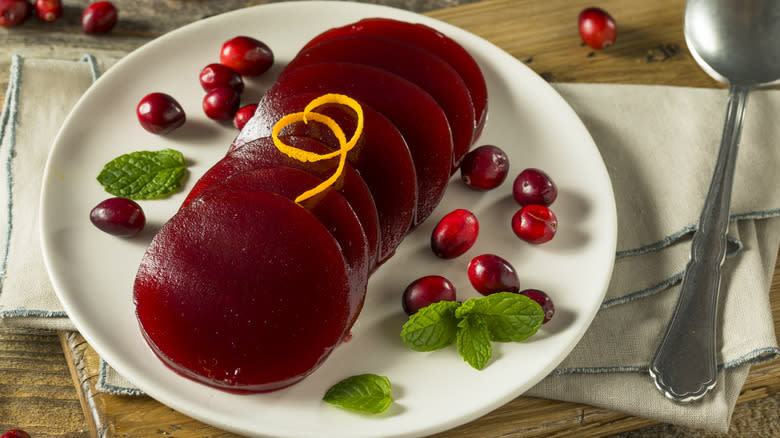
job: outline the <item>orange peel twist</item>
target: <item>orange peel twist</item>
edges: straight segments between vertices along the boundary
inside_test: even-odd
[[[364,123],[363,109],[358,102],[346,95],[330,93],[318,97],[309,102],[303,111],[286,115],[276,122],[272,130],[272,138],[275,145],[281,152],[289,157],[302,162],[314,162],[339,157],[339,162],[335,172],[327,179],[312,189],[308,190],[296,197],[295,202],[300,203],[322,192],[335,183],[343,172],[348,152],[356,145],[362,132]],[[311,120],[323,124],[331,130],[339,143],[339,149],[330,153],[320,154],[301,149],[285,144],[279,137],[280,132],[286,127],[297,122],[307,123]],[[350,107],[357,115],[357,122],[355,130],[351,138],[347,140],[344,132],[335,120],[325,115],[315,112],[316,108],[326,104],[340,104]]]

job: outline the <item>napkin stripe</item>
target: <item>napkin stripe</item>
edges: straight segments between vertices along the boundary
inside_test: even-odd
[[[645,297],[656,293],[666,289],[680,282],[685,272],[685,269],[666,278],[659,282],[642,289],[630,292],[624,295],[604,300],[600,306],[599,311],[609,308],[613,306],[626,303],[636,299]],[[728,236],[729,249],[726,254],[727,259],[741,252],[745,245],[739,240]]]
[[[8,213],[2,259],[0,262],[0,279],[5,278],[6,274],[11,235],[13,226],[12,219],[13,198],[11,194],[11,190],[13,182],[12,167],[12,159],[15,154],[14,146],[19,103],[19,96],[22,80],[22,59],[21,55],[15,54],[12,58],[8,88],[0,117],[0,147],[4,146],[7,138],[8,152],[8,159],[6,163],[6,170],[8,197],[6,208]],[[2,293],[2,282],[0,282],[0,293]]]
[[[96,390],[104,392],[114,395],[135,396],[141,396],[146,394],[141,389],[132,387],[120,386],[108,383],[110,379],[108,375],[110,371],[108,363],[101,358],[100,357],[99,377],[96,383]]]
[[[754,350],[732,360],[717,365],[717,370],[720,371],[742,365],[747,364],[756,364],[780,357],[780,348],[772,346],[773,347],[765,347]],[[648,373],[649,366],[628,365],[630,366],[580,367],[560,368],[552,371],[549,376],[576,374],[594,374],[624,372],[635,372]]]

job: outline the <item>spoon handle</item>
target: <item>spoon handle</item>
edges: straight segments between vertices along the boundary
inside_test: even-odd
[[[649,372],[661,392],[674,401],[687,402],[699,399],[715,386],[717,373],[716,358],[716,325],[717,301],[722,265],[725,258],[727,243],[726,235],[728,227],[731,192],[744,111],[750,86],[731,84],[729,91],[729,98],[723,135],[713,176],[699,221],[698,226],[692,238],[690,260],[687,265],[682,282],[680,295],[670,322],[649,367]]]

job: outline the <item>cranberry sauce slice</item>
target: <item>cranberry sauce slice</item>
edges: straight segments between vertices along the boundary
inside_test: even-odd
[[[347,62],[375,67],[400,76],[410,81],[429,93],[441,106],[447,117],[453,135],[453,154],[452,173],[457,169],[472,143],[476,124],[474,107],[467,87],[456,71],[447,63],[430,52],[413,45],[388,39],[365,36],[349,36],[327,40],[300,53],[288,64],[284,71],[289,72],[301,66],[323,62]]]
[[[166,365],[186,377],[222,390],[239,393],[272,391],[297,383],[316,369],[347,334],[353,294],[363,294],[363,290],[350,290],[345,261],[338,244],[322,223],[308,211],[280,195],[262,191],[219,190],[183,208],[160,229],[143,256],[135,281],[133,295],[137,316],[143,335],[153,350]]]
[[[468,88],[474,105],[477,124],[473,141],[477,140],[484,126],[486,120],[488,99],[486,83],[479,66],[474,59],[460,44],[438,31],[428,26],[418,23],[411,23],[385,18],[367,18],[352,24],[328,30],[315,37],[303,47],[303,51],[326,40],[349,35],[364,35],[391,39],[412,44],[435,54],[451,65],[462,77]]]
[[[302,93],[339,93],[347,95],[361,103],[373,108],[391,120],[405,138],[414,161],[419,189],[416,216],[414,224],[418,224],[428,217],[442,197],[450,175],[452,151],[452,137],[445,114],[432,97],[422,89],[398,76],[372,67],[346,63],[321,63],[301,67],[284,74],[265,94],[259,106],[264,106],[266,101],[280,100]],[[396,183],[392,179],[388,184]]]
[[[369,274],[368,245],[364,230],[353,208],[338,190],[329,187],[324,192],[302,202],[301,205],[315,215],[331,233],[339,244],[347,264],[351,290],[365,290]],[[217,190],[262,190],[272,192],[293,200],[302,193],[320,184],[323,180],[302,170],[286,167],[260,169],[238,173],[209,188],[202,196],[210,196],[211,192]],[[350,308],[354,313],[350,314],[350,327],[354,322],[362,306],[363,295],[355,294],[350,297],[361,301],[356,303],[350,303]]]
[[[372,194],[379,217],[381,240],[378,263],[382,263],[390,257],[407,233],[415,216],[418,189],[416,173],[409,149],[397,128],[386,117],[363,104],[364,128],[358,144],[348,153],[348,159],[364,179]],[[265,100],[250,123],[252,134],[261,137],[270,136],[274,125],[284,115],[303,111],[307,104],[318,95],[306,93],[281,100]],[[328,127],[317,123],[295,123],[284,129],[285,134],[315,138],[333,149],[339,149],[339,143]],[[334,119],[349,139],[353,134],[357,123],[355,113],[345,106],[327,104],[315,110]]]
[[[207,171],[194,185],[183,204],[184,207],[195,199],[210,186],[238,173],[251,170],[284,166],[300,169],[309,172],[323,180],[331,176],[335,170],[337,164],[336,160],[326,160],[313,163],[303,163],[283,155],[276,147],[270,137],[263,137],[247,143],[230,152]],[[363,179],[351,165],[346,164],[342,177],[335,188],[340,191],[356,212],[364,229],[368,240],[370,265],[372,270],[375,266],[380,242],[379,224],[377,210],[369,189]],[[291,136],[284,136],[283,140],[286,144],[315,153],[326,153],[331,151],[325,145],[311,138]]]

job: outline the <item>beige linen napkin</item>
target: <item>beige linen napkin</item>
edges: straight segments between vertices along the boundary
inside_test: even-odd
[[[780,353],[775,338],[768,291],[780,237],[780,188],[776,175],[780,169],[780,126],[772,121],[780,114],[780,91],[761,91],[750,95],[733,196],[730,258],[726,261],[720,306],[721,318],[719,342],[720,380],[712,396],[692,405],[677,405],[663,398],[647,375],[647,365],[668,320],[679,289],[679,283],[688,255],[690,233],[694,228],[714,163],[726,105],[726,91],[675,87],[554,84],[583,120],[601,150],[615,189],[619,221],[617,262],[606,298],[591,328],[570,356],[547,378],[531,390],[528,395],[585,403],[671,423],[726,431],[733,408],[751,363],[775,357]],[[0,324],[57,329],[74,329],[55,297],[40,257],[37,211],[41,176],[48,149],[65,115],[104,66],[90,56],[79,62],[13,58],[11,81],[2,114],[0,164],[0,223],[7,223],[7,232],[1,235]],[[105,391],[135,395],[140,392],[108,366],[103,365],[99,384]],[[55,76],[59,87],[48,86]]]

